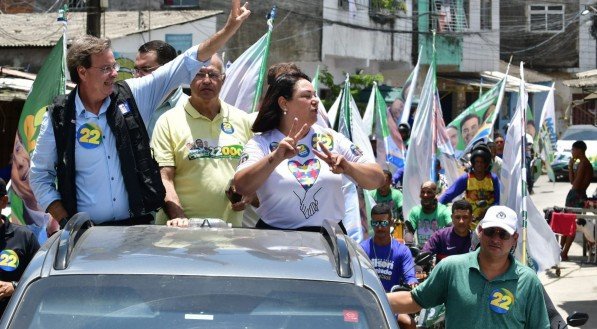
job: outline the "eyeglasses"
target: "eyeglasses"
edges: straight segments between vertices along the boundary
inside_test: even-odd
[[[490,238],[492,238],[497,234],[498,234],[500,239],[505,241],[510,239],[511,235],[507,232],[505,230],[493,227],[489,228],[487,228],[482,230],[484,235]]]
[[[90,66],[91,68],[95,68],[100,70],[102,73],[103,74],[108,74],[112,72],[113,71],[119,71],[121,67],[119,63],[116,62],[116,63],[102,67],[98,67]]]
[[[388,226],[389,224],[389,220],[385,220],[379,221],[371,220],[370,223],[372,227],[380,227],[384,228]]]
[[[135,74],[148,74],[154,71],[162,65],[155,65],[157,66],[149,67],[144,67],[138,68],[140,67],[134,67],[134,70]]]
[[[224,75],[219,73],[213,72],[201,72],[201,71],[197,73],[196,77],[200,79],[203,79],[208,78],[213,81],[216,80],[218,80]]]

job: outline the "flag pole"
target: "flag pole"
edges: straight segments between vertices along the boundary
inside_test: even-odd
[[[527,187],[527,179],[526,156],[526,133],[525,129],[526,125],[526,104],[522,104],[523,96],[525,90],[524,67],[524,63],[520,61],[520,76],[521,76],[519,101],[521,104],[521,109],[523,109],[521,115],[522,122],[521,123],[521,141],[522,139],[521,148],[521,162],[522,182],[521,186],[522,192],[522,203],[521,207],[522,213],[522,251],[521,260],[523,265],[527,265],[527,221],[528,217],[527,210],[527,200],[528,196]]]
[[[432,114],[433,122],[435,122],[435,115],[436,117],[435,108],[436,94],[437,90],[436,75],[436,49],[435,45],[436,35],[436,31],[432,29],[432,57],[431,64],[429,69],[433,71],[433,81],[432,86],[433,94],[432,98],[433,100],[431,108]],[[436,169],[435,162],[436,158],[437,142],[437,132],[434,128],[432,139],[433,140],[432,147],[432,151],[430,171],[430,175],[429,179],[437,184],[436,177]]]
[[[260,97],[262,92],[265,73],[267,68],[267,63],[269,55],[269,50],[271,41],[271,37],[273,29],[273,24],[276,14],[276,6],[274,5],[269,13],[267,21],[268,29],[266,40],[265,53],[262,61],[255,93],[251,112],[256,112]]]
[[[349,75],[347,72],[346,75],[342,104],[342,108],[344,109],[344,113],[345,125],[350,128],[348,130],[349,136],[345,136],[352,141],[353,140],[352,133],[352,121],[350,107],[350,86]]]
[[[68,16],[67,18],[68,12],[68,5],[64,4],[63,8],[58,10],[58,16],[57,21],[62,24],[62,37],[63,57],[62,64],[63,68],[63,72],[69,72],[66,69],[66,63],[67,43],[67,34]],[[62,94],[66,94],[66,77],[64,74],[61,83]]]

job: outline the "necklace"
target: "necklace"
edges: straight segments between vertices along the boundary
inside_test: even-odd
[[[379,262],[379,266],[382,267],[387,267],[387,264],[392,254],[392,248],[394,241],[392,238],[389,247],[389,249],[387,257],[385,259],[381,259],[377,257],[376,252],[376,246],[373,240],[374,239],[371,240],[373,252],[374,254],[374,258],[378,260],[376,261]],[[381,263],[385,261],[385,265]]]

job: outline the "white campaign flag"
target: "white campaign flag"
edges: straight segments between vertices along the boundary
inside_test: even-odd
[[[549,92],[544,104],[541,114],[539,124],[540,127],[545,125],[549,133],[552,145],[555,145],[556,139],[557,141],[555,114],[555,101],[554,99],[555,83],[552,83],[551,89]]]
[[[268,33],[266,33],[254,44],[230,65],[226,72],[226,78],[224,83],[220,92],[220,98],[225,102],[232,105],[237,108],[249,113],[252,112],[258,84],[260,73],[262,71],[263,59],[267,52],[268,45],[267,41]]]
[[[404,100],[404,105],[402,114],[400,118],[400,123],[407,123],[410,116],[411,105],[413,101],[415,91],[417,84],[420,67],[421,56],[423,52],[423,47],[420,47],[418,56],[417,63],[407,80],[403,86],[402,92],[402,96]],[[407,91],[406,98],[404,98],[404,92]]]
[[[523,208],[527,208],[527,254],[528,264],[537,271],[543,271],[559,263],[560,248],[551,229],[547,224],[543,216],[537,208],[532,199],[523,195],[523,185],[526,181],[523,172],[523,148],[522,150],[524,131],[524,113],[526,109],[528,96],[524,89],[524,83],[521,83],[521,89],[519,93],[519,101],[514,115],[511,121],[505,141],[501,178],[501,195],[500,199],[502,204],[512,209],[519,214],[523,214]],[[516,252],[517,258],[521,259],[523,218],[519,218],[518,233],[519,231],[518,245]],[[526,207],[522,203],[526,199]]]
[[[433,157],[435,150],[434,131],[434,117],[435,107],[439,106],[436,95],[435,72],[435,60],[432,60],[421,93],[418,109],[416,113],[412,128],[409,147],[406,158],[406,162],[403,180],[403,212],[404,218],[408,218],[408,215],[412,208],[420,204],[420,187],[426,180],[433,180]]]
[[[356,185],[349,179],[345,176],[344,181],[343,191],[345,198],[345,215],[343,222],[347,230],[349,236],[358,242],[362,241],[367,237],[368,227],[368,220],[370,216],[370,210],[374,202],[370,194],[366,192],[357,191]],[[350,93],[350,85],[348,75],[342,92],[338,102],[340,110],[339,117],[338,131],[344,135],[354,143],[363,153],[367,157],[374,160],[373,150],[367,133],[356,104]]]

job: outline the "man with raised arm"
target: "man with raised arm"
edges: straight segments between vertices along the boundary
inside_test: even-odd
[[[58,97],[50,107],[43,120],[32,161],[30,173],[31,186],[40,205],[64,226],[70,217],[79,212],[87,212],[96,224],[111,225],[124,225],[147,224],[153,219],[151,212],[163,206],[165,193],[160,177],[159,170],[150,149],[146,123],[159,103],[175,88],[192,80],[201,67],[208,65],[212,55],[232,37],[250,14],[246,4],[242,7],[239,0],[232,0],[231,11],[225,26],[201,44],[188,50],[170,62],[158,68],[150,75],[140,78],[128,79],[122,82],[115,82],[119,66],[110,47],[110,40],[87,36],[74,40],[67,54],[67,65],[71,78],[78,86],[67,96]]]

